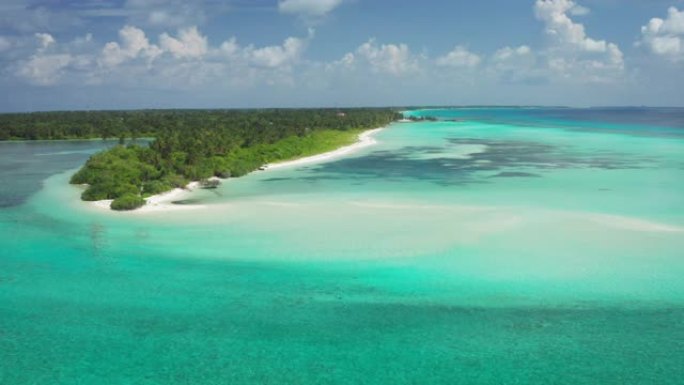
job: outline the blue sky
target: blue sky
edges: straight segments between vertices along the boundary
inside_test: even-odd
[[[0,6],[0,111],[135,108],[200,108],[401,105],[472,105],[476,104],[597,106],[627,105],[684,106],[684,0],[425,0],[420,2],[403,0],[45,0],[3,0]]]

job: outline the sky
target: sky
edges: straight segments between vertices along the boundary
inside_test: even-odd
[[[328,107],[446,105],[684,106],[684,0],[422,0],[1,0],[0,11],[0,111],[189,108]]]

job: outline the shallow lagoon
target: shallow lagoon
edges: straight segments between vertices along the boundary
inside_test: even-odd
[[[44,143],[33,151],[14,143],[0,143],[0,152],[19,166],[2,167],[3,197],[14,196],[0,211],[0,315],[0,380],[3,384],[46,383],[92,384],[251,383],[521,383],[594,384],[598,383],[669,384],[684,376],[684,253],[684,130],[681,110],[462,109],[437,111],[436,115],[453,121],[396,124],[378,134],[379,144],[345,159],[305,167],[262,172],[226,182],[218,190],[197,192],[190,200],[199,207],[162,213],[124,214],[99,211],[78,201],[78,188],[66,185],[71,170],[104,144],[98,142]]]

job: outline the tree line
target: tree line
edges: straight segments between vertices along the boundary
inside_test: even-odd
[[[0,114],[0,140],[39,140],[135,138],[148,137],[156,137],[159,132],[174,130],[211,129],[217,132],[230,131],[232,137],[238,135],[256,141],[271,140],[295,134],[303,134],[308,129],[322,128],[343,130],[352,127],[359,127],[375,120],[378,124],[389,116],[394,116],[395,112],[385,109],[362,108],[340,111],[336,109],[274,109],[252,110],[150,110],[128,111],[68,111]],[[343,113],[346,119],[339,119]]]

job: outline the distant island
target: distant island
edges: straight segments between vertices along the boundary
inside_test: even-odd
[[[285,109],[263,110],[170,110],[53,112],[0,115],[0,140],[60,140],[69,139],[118,138],[119,145],[92,156],[80,170],[71,177],[70,184],[88,185],[80,197],[86,201],[112,200],[110,208],[114,210],[132,210],[145,205],[145,198],[196,182],[208,188],[216,187],[216,178],[239,177],[258,169],[265,164],[323,153],[355,142],[362,131],[387,125],[403,116],[392,109],[358,109]],[[134,144],[138,138],[151,138],[148,144]],[[132,139],[128,145],[126,139]]]

